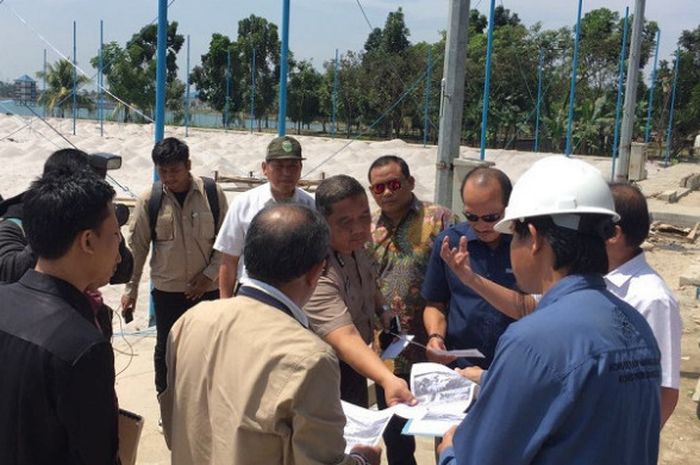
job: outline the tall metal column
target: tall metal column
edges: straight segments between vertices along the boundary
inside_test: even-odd
[[[231,52],[230,47],[227,51],[227,57],[226,80],[225,98],[224,119],[224,129],[227,129],[230,123],[229,118],[231,91],[230,87],[231,77]]]
[[[488,117],[490,94],[491,60],[492,56],[494,21],[495,0],[491,0],[490,5],[489,22],[487,36],[487,45],[485,69],[485,77],[483,95],[481,131],[480,152],[480,159],[485,160],[485,150],[487,141]]]
[[[615,167],[618,151],[619,135],[620,115],[621,111],[623,90],[624,70],[624,63],[626,55],[626,48],[628,28],[629,7],[626,7],[623,31],[623,35],[619,62],[618,81],[618,89],[616,105],[614,128],[614,135],[612,147],[611,180],[614,180],[615,176]]]
[[[73,135],[76,135],[77,104],[77,56],[76,58],[77,50],[76,25],[76,21],[73,21],[73,67],[72,72],[73,80],[72,101]]]
[[[47,67],[47,51],[48,50],[44,49],[43,54],[43,74],[42,95],[45,100],[46,85]],[[43,110],[44,117],[48,117],[47,110],[47,106],[45,102],[44,104],[44,112]]]
[[[674,120],[675,106],[677,83],[679,71],[680,55],[680,46],[676,52],[676,59],[674,67],[674,73],[672,93],[669,114],[669,121],[667,131],[665,155],[664,156],[664,162],[665,166],[668,166],[672,144],[672,139]]]
[[[654,94],[656,83],[656,77],[658,58],[659,54],[660,34],[660,30],[658,30],[656,36],[656,48],[653,67],[652,72],[648,100],[647,118],[645,127],[645,131],[644,142],[647,143],[649,142],[654,99]]]
[[[100,123],[100,133],[101,137],[104,137],[104,72],[104,52],[103,29],[103,20],[100,20],[100,40],[99,59],[98,82],[98,115]]]
[[[190,109],[190,50],[190,36],[188,33],[187,38],[187,45],[186,68],[186,83],[185,106],[185,137],[189,136]]]
[[[618,181],[627,181],[628,179],[630,157],[636,106],[637,86],[639,74],[639,68],[644,20],[645,0],[636,0],[633,23],[625,93],[625,97],[619,149],[619,158],[617,162],[615,180]]]
[[[252,55],[251,78],[251,86],[250,119],[250,132],[252,133],[254,129],[255,113],[255,105],[256,83],[256,50],[257,49],[253,48]]]
[[[282,29],[280,64],[279,95],[278,131],[278,135],[282,136],[286,134],[286,117],[287,95],[288,58],[289,34],[290,4],[290,0],[282,0],[283,6]]]
[[[459,156],[464,97],[465,77],[466,48],[468,37],[468,25],[470,4],[470,0],[449,0],[448,26],[446,39],[441,104],[435,190],[435,201],[439,204],[446,206],[451,206],[452,196],[453,170],[452,161]]]
[[[580,29],[582,6],[582,0],[579,0],[578,7],[577,19],[575,36],[574,51],[572,63],[572,72],[570,88],[569,104],[567,130],[565,154],[570,157],[573,151],[572,141],[575,99],[575,95],[577,72],[578,56],[580,37]]]
[[[428,47],[427,63],[426,78],[425,82],[424,113],[424,121],[423,144],[424,148],[427,144],[427,142],[429,127],[429,118],[430,96],[431,91],[432,69],[432,48]]]
[[[534,151],[539,153],[540,145],[540,121],[541,113],[542,91],[543,70],[544,64],[544,50],[540,49],[539,55],[538,76],[538,91],[536,107],[536,115],[535,138],[535,142]]]
[[[333,84],[332,101],[332,137],[335,138],[337,133],[337,104],[338,82],[339,78],[338,74],[339,68],[339,61],[338,48],[335,51],[334,76]]]

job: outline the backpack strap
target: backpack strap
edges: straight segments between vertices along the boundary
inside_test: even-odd
[[[151,234],[151,241],[155,242],[157,240],[156,231],[156,226],[158,214],[161,206],[163,194],[163,186],[161,181],[155,181],[152,186],[151,195],[148,202],[147,209],[149,222],[149,226]]]
[[[219,203],[218,194],[216,186],[216,182],[212,178],[206,177],[201,177],[203,182],[206,195],[209,205],[214,221],[215,232],[218,233],[219,225],[220,210]]]

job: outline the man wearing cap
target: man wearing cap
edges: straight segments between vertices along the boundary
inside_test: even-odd
[[[500,338],[490,369],[484,373],[479,397],[462,424],[448,432],[439,448],[441,465],[550,464],[574,463],[599,464],[657,464],[660,424],[660,354],[653,333],[641,314],[632,307],[606,290],[604,275],[609,270],[605,242],[614,234],[613,222],[619,220],[607,183],[595,168],[579,160],[556,156],[537,161],[516,183],[504,217],[494,228],[502,233],[512,233],[511,260],[518,285],[525,292],[543,295],[535,312],[512,324]]]
[[[294,137],[282,136],[274,139],[269,143],[265,160],[262,164],[262,170],[269,182],[239,195],[233,200],[219,232],[214,247],[222,256],[219,268],[219,290],[222,299],[233,296],[236,282],[246,276],[245,268],[241,259],[247,230],[254,216],[266,206],[278,202],[294,202],[314,208],[314,198],[297,186],[301,173],[303,156],[301,145]]]

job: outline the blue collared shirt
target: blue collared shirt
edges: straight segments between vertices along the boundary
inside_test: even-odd
[[[652,332],[642,316],[633,308],[607,291],[601,275],[571,275],[557,282],[543,297],[535,312],[510,326],[501,338],[493,363],[483,378],[481,392],[471,411],[455,432],[454,447],[444,450],[439,463],[493,465],[543,464],[649,465],[657,462],[660,421],[660,355]]]
[[[498,245],[494,250],[478,239],[475,233],[467,223],[463,222],[446,229],[435,240],[421,292],[423,297],[428,301],[448,303],[446,343],[448,349],[478,349],[485,355],[485,359],[471,360],[483,368],[489,368],[499,338],[513,320],[497,310],[480,296],[462,283],[440,256],[440,247],[444,237],[449,237],[450,247],[457,247],[462,236],[467,236],[467,248],[470,258],[470,264],[474,272],[507,288],[515,288],[515,281],[510,262],[510,235],[502,235]]]

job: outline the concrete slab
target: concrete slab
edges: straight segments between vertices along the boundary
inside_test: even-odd
[[[696,264],[691,266],[680,276],[679,281],[679,286],[700,286],[700,264]]]
[[[692,228],[696,223],[700,221],[700,204],[693,205],[693,204],[676,203],[672,204],[652,198],[648,200],[649,211],[653,221],[659,221],[683,228]]]

